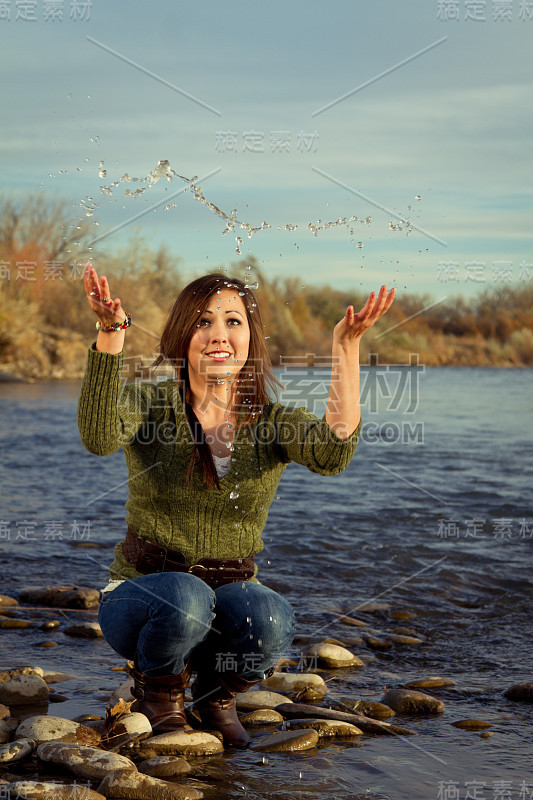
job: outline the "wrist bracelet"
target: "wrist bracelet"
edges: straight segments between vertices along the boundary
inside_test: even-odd
[[[125,311],[126,315],[126,319],[121,323],[118,322],[110,325],[106,325],[98,320],[96,323],[96,329],[99,331],[109,332],[118,331],[122,329],[125,329],[131,325],[131,315]]]

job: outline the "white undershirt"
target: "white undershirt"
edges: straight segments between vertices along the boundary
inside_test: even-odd
[[[213,454],[213,457],[218,477],[220,478],[228,473],[231,465],[231,453],[227,456],[221,457]],[[102,595],[113,590],[125,580],[111,580],[101,591]]]

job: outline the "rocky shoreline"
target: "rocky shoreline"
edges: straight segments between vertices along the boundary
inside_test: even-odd
[[[5,666],[0,671],[0,796],[23,800],[100,800],[104,798],[183,800],[217,796],[208,765],[210,758],[225,752],[218,731],[202,730],[188,693],[187,713],[192,730],[154,735],[147,717],[135,711],[131,678],[124,679],[106,699],[105,715],[83,714],[72,720],[49,712],[49,707],[68,700],[68,696],[55,690],[55,683],[66,684],[73,676],[28,664]],[[299,636],[296,643],[301,647],[301,663],[286,658],[278,663],[278,670],[253,691],[237,696],[237,709],[252,738],[251,752],[290,754],[316,750],[333,741],[345,747],[361,747],[370,736],[424,737],[410,725],[422,717],[438,719],[467,735],[490,739],[498,726],[486,719],[450,719],[443,697],[456,685],[451,677],[428,676],[384,689],[377,700],[364,696],[328,698],[330,676],[365,669],[375,653],[395,647],[418,647],[423,641],[421,634],[409,627],[375,628],[367,621],[347,616],[337,609],[337,620],[358,633],[337,639]],[[89,586],[43,587],[20,592],[19,598],[0,596],[1,636],[24,635],[28,627],[54,636],[57,630],[91,647],[91,640],[103,637],[97,622],[84,618],[96,611],[100,593]],[[533,681],[502,688],[499,695],[512,703],[533,703]],[[391,623],[408,621],[409,613],[367,603],[366,613],[386,612]],[[74,625],[62,610],[81,617]],[[51,638],[36,644],[51,647],[56,643]],[[113,671],[128,672],[128,664]]]

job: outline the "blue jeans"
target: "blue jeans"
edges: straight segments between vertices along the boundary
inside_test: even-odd
[[[139,671],[156,676],[182,673],[189,655],[193,660],[193,669],[205,665],[218,671],[234,672],[247,680],[260,680],[291,644],[295,628],[293,607],[277,593],[261,584],[246,581],[230,583],[213,590],[199,578],[189,573],[166,572],[145,575],[127,580],[101,598],[98,620],[105,638],[112,648],[125,659],[134,660]]]

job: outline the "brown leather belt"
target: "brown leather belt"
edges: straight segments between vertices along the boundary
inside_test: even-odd
[[[134,566],[136,570],[145,574],[170,571],[187,572],[200,578],[213,588],[232,582],[249,580],[254,574],[254,554],[244,558],[222,560],[209,558],[201,559],[198,563],[191,566],[187,564],[183,553],[172,549],[163,547],[139,536],[128,527],[125,539],[122,543],[122,551],[128,562]]]

